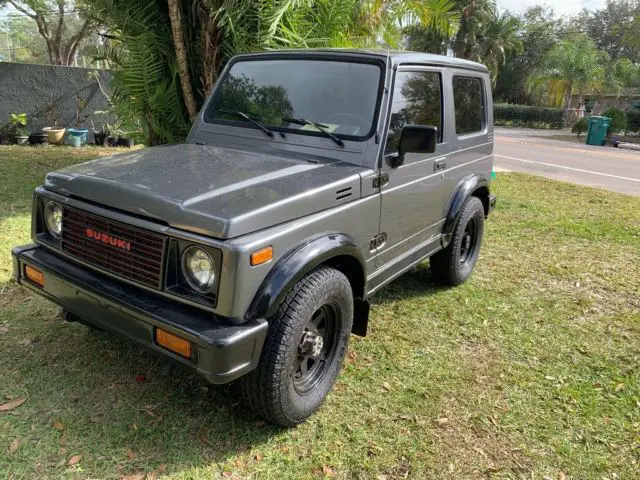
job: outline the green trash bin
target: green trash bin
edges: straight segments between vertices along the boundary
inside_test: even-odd
[[[607,133],[612,121],[611,117],[591,116],[588,120],[588,127],[586,139],[586,145],[604,146],[606,141]]]

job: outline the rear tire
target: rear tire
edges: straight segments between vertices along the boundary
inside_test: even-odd
[[[448,247],[433,255],[430,259],[430,264],[433,277],[436,282],[443,285],[456,286],[466,281],[471,275],[477,262],[484,232],[484,208],[480,199],[476,197],[469,197],[462,206],[461,213]]]
[[[275,315],[271,320],[258,367],[240,380],[240,391],[245,404],[257,414],[269,422],[286,427],[294,426],[304,421],[319,409],[337,379],[347,348],[353,320],[353,296],[350,284],[345,275],[330,267],[320,267],[296,283],[286,296]]]

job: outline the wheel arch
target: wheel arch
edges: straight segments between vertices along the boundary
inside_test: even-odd
[[[258,318],[269,318],[274,315],[285,296],[291,287],[310,272],[324,264],[340,271],[347,277],[352,288],[354,303],[353,333],[362,336],[366,335],[368,322],[369,304],[365,297],[366,293],[366,276],[365,261],[360,248],[355,240],[346,234],[336,233],[314,238],[294,249],[278,261],[271,270],[260,286],[254,298],[246,315],[247,320]]]
[[[490,209],[490,184],[487,178],[479,174],[470,174],[461,180],[455,189],[448,204],[445,224],[443,228],[443,246],[447,247],[454,229],[457,223],[463,206],[468,197],[473,196],[479,198],[483,205],[485,216],[488,216]]]

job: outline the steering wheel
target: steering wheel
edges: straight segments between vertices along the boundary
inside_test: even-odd
[[[327,123],[344,124],[352,125],[355,119],[356,124],[364,130],[369,130],[371,122],[367,121],[363,118],[354,114],[346,112],[339,112],[334,114],[333,114],[327,118]],[[348,120],[346,122],[342,122],[338,119],[341,117]]]

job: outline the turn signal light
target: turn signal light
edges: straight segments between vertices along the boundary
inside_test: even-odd
[[[191,346],[190,342],[168,332],[160,329],[156,329],[155,334],[156,342],[160,345],[182,356],[187,358],[191,357]]]
[[[255,252],[251,254],[250,261],[251,259],[251,265],[254,266],[260,265],[269,262],[273,257],[273,247],[269,246]]]
[[[44,273],[28,265],[25,265],[24,271],[26,278],[35,284],[41,287],[44,287]]]

